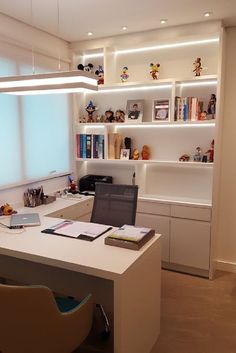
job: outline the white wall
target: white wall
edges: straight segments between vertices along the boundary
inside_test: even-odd
[[[223,125],[222,136],[221,167],[220,185],[219,206],[218,238],[217,251],[218,268],[227,269],[236,271],[236,157],[235,153],[236,149],[236,122],[235,103],[236,81],[236,45],[236,27],[226,28],[226,46],[225,79],[224,102]]]
[[[31,46],[34,45],[35,62],[36,64],[48,67],[52,70],[58,70],[59,55],[59,49],[62,62],[62,69],[68,69],[70,61],[70,52],[68,48],[68,43],[49,34],[26,25],[0,13],[0,51],[14,57],[18,57],[22,60],[29,64],[31,63]],[[34,187],[42,185],[44,186],[44,192],[47,193],[53,192],[65,188],[67,185],[67,177],[63,176],[40,182],[16,187],[2,190],[0,190],[0,206],[6,202],[14,204],[23,202],[23,192],[29,187]],[[4,166],[0,164],[0,172]]]

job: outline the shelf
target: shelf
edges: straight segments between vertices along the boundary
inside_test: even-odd
[[[169,167],[190,168],[213,168],[213,163],[207,163],[197,162],[189,161],[191,162],[170,161],[149,160],[126,160],[116,159],[112,160],[106,159],[98,159],[88,158],[84,159],[80,158],[77,158],[76,161],[88,162],[95,163],[118,164],[124,164],[139,165],[143,164],[154,165],[161,167]]]
[[[108,85],[105,84],[98,87],[98,91],[94,92],[85,92],[85,94],[93,94],[118,92],[129,91],[145,90],[162,89],[172,88],[173,85],[182,86],[193,86],[210,85],[217,84],[217,75],[203,75],[198,77],[182,78],[173,78],[161,79],[149,81],[125,82],[121,82]]]
[[[189,126],[187,127],[195,126],[193,127],[200,126],[215,126],[215,119],[211,119],[207,120],[189,121],[182,122],[184,121],[168,121],[152,122],[130,123],[98,123],[100,122],[94,123],[78,123],[76,128],[83,127],[103,128],[106,126],[120,128],[130,128],[128,127],[137,128],[141,128],[145,127],[149,128],[158,127],[156,128],[165,127],[184,127]]]

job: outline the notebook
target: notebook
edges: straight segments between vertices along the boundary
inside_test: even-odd
[[[26,214],[26,213],[24,214],[15,214],[11,215],[10,224],[11,227],[26,226],[37,226],[41,224],[40,221],[39,214],[37,213],[32,213]]]

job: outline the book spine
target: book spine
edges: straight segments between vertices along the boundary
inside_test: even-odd
[[[77,158],[80,158],[80,134],[76,134],[76,144]]]
[[[86,134],[86,158],[91,158],[92,154],[91,151],[91,143],[92,135],[90,134]]]
[[[100,159],[104,159],[104,135],[98,135],[98,158]]]
[[[100,136],[96,135],[93,135],[92,137],[93,153],[93,158],[97,159],[98,157],[98,137]]]
[[[86,158],[86,134],[82,134],[82,158]]]

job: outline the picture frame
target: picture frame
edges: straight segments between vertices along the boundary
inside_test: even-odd
[[[127,100],[126,113],[126,122],[130,122],[137,123],[142,122],[143,114],[144,100]]]
[[[168,99],[155,99],[153,102],[153,108],[152,121],[154,122],[161,121],[165,121],[165,122],[170,120],[170,100]]]
[[[120,155],[120,159],[125,160],[129,160],[130,153],[130,149],[121,149]]]

